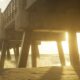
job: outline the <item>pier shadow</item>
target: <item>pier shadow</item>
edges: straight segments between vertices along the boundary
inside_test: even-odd
[[[80,65],[76,66],[72,66],[79,79],[80,79]]]
[[[52,67],[38,80],[61,80],[62,76],[63,68],[61,67],[59,67],[55,66],[57,67]]]

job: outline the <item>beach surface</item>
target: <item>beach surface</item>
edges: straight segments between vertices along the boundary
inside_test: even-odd
[[[21,69],[23,68],[19,69],[17,68],[5,69],[1,69],[0,72],[0,80],[80,80],[80,71],[79,67],[74,68],[72,67],[60,67],[54,66],[56,67],[47,67],[33,68],[29,68],[25,69],[27,68]]]
[[[29,65],[25,68],[16,68],[16,64],[14,56],[13,55],[10,61],[6,60],[5,61],[4,69],[0,69],[0,80],[80,80],[80,68],[78,67],[71,67],[69,64],[67,67],[67,65],[63,67],[60,67],[62,66],[58,64],[60,64],[59,57],[58,55],[40,55],[38,62],[37,68],[32,68],[31,65],[31,56],[29,56],[28,63],[27,65]],[[66,61],[70,62],[69,61],[69,58],[67,54],[66,56]]]

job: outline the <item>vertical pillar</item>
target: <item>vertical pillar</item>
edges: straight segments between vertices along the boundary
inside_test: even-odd
[[[57,43],[59,55],[60,61],[62,66],[66,65],[65,64],[65,59],[62,47],[61,41],[58,41]]]
[[[4,68],[4,63],[6,55],[6,41],[3,41],[2,44],[1,54],[0,63],[0,68]]]
[[[31,45],[31,48],[32,52],[31,50],[32,54],[31,56],[32,60],[32,67],[37,67],[37,57],[39,56],[38,43],[35,41],[33,41]]]
[[[69,33],[69,52],[71,64],[72,66],[76,66],[79,65],[79,57],[78,50],[77,41],[76,32],[72,32],[74,31],[70,32]]]
[[[6,55],[8,60],[11,60],[10,49],[9,42],[10,41],[6,40]]]
[[[11,57],[9,48],[7,46],[7,59],[10,60],[11,60]]]
[[[14,49],[14,54],[16,62],[17,63],[18,62],[19,54],[19,46],[16,46]]]
[[[31,42],[31,32],[30,31],[26,31],[25,33],[24,31],[22,43],[21,50],[18,63],[18,67],[21,68],[26,67],[27,62],[28,60],[29,50]]]

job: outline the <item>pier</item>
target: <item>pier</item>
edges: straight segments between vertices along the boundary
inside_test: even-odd
[[[1,53],[0,64],[0,68],[3,69],[3,73],[4,71],[4,63],[6,55],[6,51],[7,53],[7,58],[10,59],[11,59],[9,50],[12,48],[14,49],[14,55],[16,59],[16,68],[26,68],[27,64],[27,63],[29,52],[30,44],[31,46],[31,51],[32,67],[35,69],[32,69],[29,71],[26,69],[26,73],[24,69],[17,69],[19,70],[14,69],[13,68],[14,72],[13,74],[17,71],[23,71],[18,75],[20,76],[22,72],[26,74],[30,76],[30,74],[32,75],[31,79],[27,78],[25,79],[29,80],[54,80],[52,79],[58,80],[61,78],[63,78],[60,80],[67,80],[69,75],[73,77],[73,79],[70,76],[70,79],[68,80],[71,80],[76,79],[74,80],[79,80],[80,76],[78,78],[79,72],[79,68],[80,64],[79,57],[77,41],[76,34],[78,32],[80,32],[80,9],[79,0],[57,0],[11,0],[4,12],[2,13],[0,9],[0,47]],[[44,68],[37,68],[37,55],[41,55],[39,54],[38,45],[39,45],[41,41],[56,41],[57,43],[59,53],[59,57],[61,65],[61,67],[55,67],[56,70],[53,69],[55,68],[50,68],[53,70],[49,73],[52,75],[52,74],[55,75],[55,76],[52,76],[51,79],[47,79],[47,75],[50,75],[45,71],[49,69],[44,70],[46,69]],[[70,61],[72,68],[70,66],[66,71],[66,67],[64,70],[64,74],[63,72],[62,74],[63,68],[65,65],[65,59],[63,51],[61,44],[61,41],[65,41],[66,40],[65,36],[65,32],[68,32],[69,34],[69,51]],[[35,78],[35,74],[38,75],[39,79],[37,79],[37,75]],[[21,47],[21,51],[19,53],[19,47]],[[56,75],[58,75],[58,79],[56,76]],[[70,70],[68,73],[68,69]],[[38,70],[42,69],[41,70],[41,71]],[[75,76],[75,77],[73,76],[74,74]],[[38,71],[39,73],[36,72]],[[64,76],[66,75],[67,77]],[[46,78],[45,76],[46,75]]]

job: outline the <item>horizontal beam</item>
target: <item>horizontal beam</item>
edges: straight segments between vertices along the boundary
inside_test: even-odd
[[[33,32],[32,35],[31,39],[33,40],[46,41],[60,41],[65,40],[65,33],[61,32]]]

